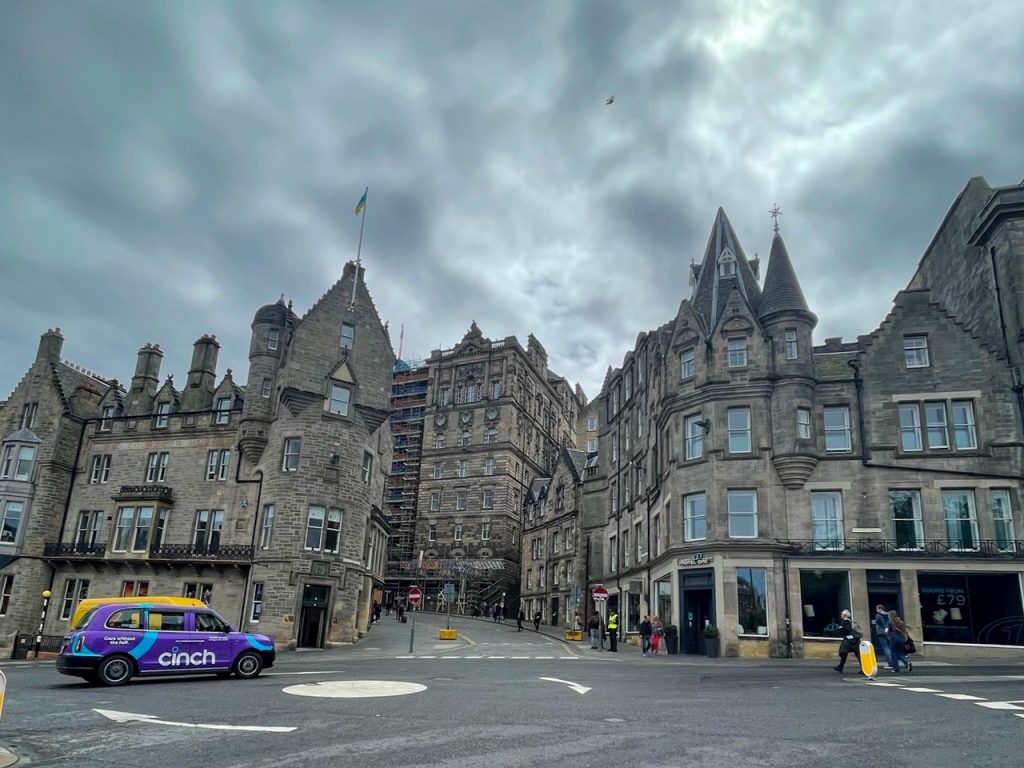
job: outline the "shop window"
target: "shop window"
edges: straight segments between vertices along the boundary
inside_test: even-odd
[[[1024,610],[1022,606],[1020,576],[1016,574],[934,573],[920,572],[918,576],[923,636],[925,642],[1024,646]]]
[[[767,610],[767,589],[766,568],[737,568],[737,607],[738,622],[737,633],[742,635],[768,636]]]
[[[801,610],[803,618],[803,637],[814,637],[837,638],[841,636],[841,612],[851,608],[849,572],[844,570],[800,570]]]

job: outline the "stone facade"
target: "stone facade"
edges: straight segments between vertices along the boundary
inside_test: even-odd
[[[359,270],[350,262],[338,283],[301,319],[282,300],[257,311],[253,323],[247,386],[236,385],[230,370],[217,382],[218,341],[210,335],[197,340],[185,387],[178,391],[170,375],[159,385],[161,348],[147,344],[141,350],[129,388],[61,361],[60,332],[44,334],[36,361],[0,413],[4,451],[35,443],[34,467],[24,481],[7,472],[0,482],[0,509],[15,498],[27,501],[11,541],[2,543],[2,584],[14,583],[0,621],[0,633],[9,643],[15,632],[35,631],[43,588],[53,593],[44,633],[63,634],[75,604],[83,597],[126,594],[193,595],[206,599],[234,624],[274,636],[282,648],[353,641],[368,629],[368,605],[381,594],[386,523],[381,512],[384,478],[392,457],[388,407],[394,354]],[[24,408],[37,405],[31,429],[21,424]]]
[[[526,349],[512,336],[497,342],[485,338],[474,322],[462,341],[452,349],[434,351],[426,362],[430,370],[417,507],[415,549],[423,552],[427,563],[423,576],[436,578],[438,586],[445,580],[465,574],[466,590],[460,590],[460,608],[468,610],[483,603],[504,603],[511,610],[518,600],[521,521],[526,494],[533,478],[549,476],[563,447],[576,447],[578,418],[583,394],[548,370],[546,350],[531,334]],[[467,561],[453,572],[445,561]],[[427,589],[427,607],[438,590]]]
[[[717,626],[726,656],[834,656],[837,615],[845,607],[867,629],[876,603],[882,602],[904,614],[915,638],[946,653],[997,653],[1024,644],[1024,622],[1020,604],[1024,551],[1020,508],[1022,422],[1012,376],[1000,343],[979,324],[972,327],[923,287],[901,291],[879,329],[850,343],[833,338],[814,348],[810,339],[817,320],[807,307],[781,235],[775,236],[762,291],[755,264],[747,261],[725,214],[719,211],[702,263],[694,266],[694,292],[670,322],[640,337],[619,368],[610,371],[594,405],[600,414],[599,461],[585,473],[583,497],[585,536],[594,540],[588,584],[606,586],[629,634],[648,613],[678,627],[681,651],[704,652],[703,627]]]

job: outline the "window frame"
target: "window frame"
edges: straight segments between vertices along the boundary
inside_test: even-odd
[[[834,490],[811,491],[812,503],[812,538],[814,551],[846,551],[843,500],[842,491]],[[819,530],[823,530],[825,534],[824,540],[819,538]],[[824,502],[833,502],[831,508]],[[822,505],[817,504],[821,501]]]
[[[949,420],[945,401],[927,400],[923,402],[925,429],[928,451],[947,451],[951,450],[949,430]],[[932,415],[936,412],[941,415],[941,420],[932,421]],[[933,445],[933,431],[937,436],[941,436],[941,444],[937,439]]]
[[[684,524],[684,542],[707,541],[708,529],[707,494],[703,492],[688,495],[683,498]],[[703,527],[703,535],[697,535],[695,528],[696,521],[702,521]],[[695,509],[693,505],[698,501],[702,503],[703,509]]]
[[[799,359],[798,334],[796,329],[784,329],[784,336],[785,358],[788,361]]]
[[[373,471],[374,458],[373,454],[367,451],[364,451],[361,469],[361,478],[364,485],[369,485],[372,477]]]
[[[888,492],[890,512],[889,516],[892,527],[893,537],[893,546],[896,551],[923,551],[925,545],[921,490],[914,488],[890,488]],[[901,540],[898,529],[900,522],[904,527],[908,524],[912,527],[915,547],[900,546]],[[900,496],[909,500],[910,517],[897,517],[896,514]]]
[[[330,389],[328,399],[328,413],[336,416],[347,417],[351,409],[353,391],[351,387],[332,381],[330,384]],[[342,392],[344,396],[339,396]]]
[[[756,489],[728,489],[727,497],[728,539],[759,539],[759,527],[757,493]],[[733,526],[734,521],[738,523],[745,518],[753,519],[754,534],[752,535],[734,533]],[[738,511],[733,511],[733,499],[739,500],[741,498],[750,498],[752,502],[752,512]]]
[[[812,427],[813,417],[811,408],[801,406],[797,406],[797,435],[798,439],[807,440],[813,439],[813,432]]]
[[[1012,496],[1009,488],[994,488],[989,490],[989,504],[992,517],[995,545],[998,551],[1008,553],[1017,552],[1014,526]],[[1004,499],[1006,501],[996,504],[996,498]]]
[[[301,437],[295,436],[290,437],[285,437],[283,441],[281,470],[284,472],[297,472],[300,466],[302,441]],[[294,447],[295,450],[289,450]]]
[[[169,417],[171,414],[172,403],[169,401],[165,401],[156,403],[156,409],[154,413],[153,429],[167,429],[169,425]]]
[[[705,435],[702,414],[695,414],[685,418],[684,423],[684,460],[689,461],[696,460],[704,458],[704,439]],[[696,433],[692,430],[696,427]]]
[[[732,337],[727,340],[727,367],[730,369],[738,369],[748,367],[749,363],[748,339],[745,337]]]
[[[749,406],[737,406],[727,408],[727,423],[728,453],[731,455],[753,454],[752,425],[752,416],[751,407]],[[744,428],[737,428],[733,426],[733,414],[745,414],[745,420],[746,424]],[[738,449],[734,448],[734,439],[743,435],[746,435],[746,449]]]
[[[941,499],[947,547],[952,552],[977,552],[981,549],[976,493],[974,488],[953,489],[942,488],[941,493]],[[967,500],[967,517],[950,517],[951,508],[947,501],[951,500],[954,494],[960,495]],[[970,531],[967,537],[963,537],[963,523],[969,524]],[[959,526],[959,538],[953,536],[955,526]]]
[[[902,452],[911,453],[923,452],[924,448],[924,443],[919,403],[913,402],[899,402],[898,407],[898,415],[900,434],[900,448]],[[916,442],[916,447],[909,447],[907,440],[911,436]],[[904,416],[910,416],[913,423],[907,423]]]
[[[695,378],[696,370],[696,348],[692,347],[684,350],[680,353],[680,374],[681,380],[686,380]]]
[[[974,407],[974,400],[950,400],[950,406],[952,413],[954,439],[953,443],[956,451],[973,451],[978,450],[977,427],[977,419]],[[960,443],[960,435],[965,429],[970,438],[970,444],[962,447]],[[965,408],[964,413],[969,417],[963,423],[958,420],[957,408]]]
[[[927,334],[907,334],[903,338],[904,361],[906,369],[925,368],[931,367],[930,362],[930,355]],[[915,342],[924,342],[919,344]]]
[[[215,410],[213,422],[216,425],[229,425],[232,407],[232,398],[228,397],[216,398],[215,406]]]
[[[850,409],[848,405],[823,406],[823,420],[824,440],[826,453],[836,454],[845,453],[851,453],[853,449]],[[844,417],[844,424],[842,428],[830,427],[828,423],[828,417],[830,413],[841,413]],[[829,447],[830,436],[840,435],[845,437],[845,447],[839,448]]]
[[[26,501],[21,499],[7,499],[4,504],[2,516],[0,519],[0,544],[9,545],[17,545],[19,542],[24,522]],[[5,540],[8,527],[8,518],[16,519],[16,522],[13,534],[9,540]],[[16,518],[13,518],[11,513],[15,511],[16,507]]]
[[[280,339],[280,329],[272,328],[268,330],[267,351],[276,351],[279,349]]]
[[[276,504],[268,504],[264,505],[260,529],[260,535],[258,549],[263,550],[270,549],[272,544],[274,524],[276,517]]]
[[[353,323],[342,322],[340,330],[340,348],[350,350],[354,349],[354,341],[356,333],[356,327]]]
[[[6,616],[9,610],[12,599],[14,582],[16,574],[2,574],[0,577],[0,617]]]
[[[225,519],[226,519],[225,510],[209,508],[197,510],[194,520],[192,540],[192,547],[198,551],[200,549],[210,552],[216,551],[222,543]]]
[[[768,638],[771,634],[771,626],[768,619],[771,615],[769,609],[770,595],[768,587],[768,569],[762,566],[736,566],[737,601],[737,635],[743,637]],[[765,616],[765,625],[757,625],[755,629],[762,626],[766,629],[764,633],[749,630],[747,626],[742,623],[741,619],[743,615],[741,605],[740,591],[741,575],[744,571],[749,573],[749,582],[756,598],[760,592],[764,599],[763,611]],[[755,578],[755,574],[759,575],[759,579]]]

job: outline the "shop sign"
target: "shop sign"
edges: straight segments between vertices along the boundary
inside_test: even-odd
[[[698,552],[687,558],[679,558],[677,562],[678,566],[692,567],[709,565],[714,562],[714,555],[705,556],[703,553]]]

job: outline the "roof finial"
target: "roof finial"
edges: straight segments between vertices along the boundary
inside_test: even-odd
[[[782,212],[776,203],[769,212],[771,218],[772,217],[774,221],[773,229],[775,233],[779,233],[779,229],[778,218]]]

